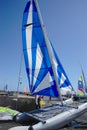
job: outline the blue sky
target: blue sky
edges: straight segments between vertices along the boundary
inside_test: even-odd
[[[49,38],[50,39],[52,43],[67,74],[73,87],[77,90],[78,77],[81,75],[81,69],[80,65],[82,65],[86,78],[87,76],[87,68],[86,70],[87,62],[87,0],[38,0],[39,5],[43,19]],[[26,4],[28,0],[0,0],[0,89],[2,90],[7,83],[8,85],[8,90],[17,90],[19,73],[20,68],[20,64],[22,52],[22,18],[24,9]],[[22,60],[21,77],[22,83],[19,90],[23,91],[24,87],[29,85],[28,84],[27,78],[25,70],[24,60]]]

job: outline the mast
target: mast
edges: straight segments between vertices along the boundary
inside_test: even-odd
[[[87,89],[86,85],[86,81],[83,69],[82,70],[82,66],[81,69],[82,73],[85,86],[84,88],[85,90],[84,89],[85,92],[85,96],[86,94],[86,89]]]
[[[37,8],[39,18],[41,25],[41,26],[44,36],[47,48],[50,60],[52,67],[53,72],[56,83],[57,88],[61,102],[62,106],[63,104],[62,96],[61,95],[59,86],[58,81],[57,73],[55,72],[56,68],[55,70],[54,60],[52,59],[55,59],[56,60],[53,53],[52,48],[50,44],[50,41],[48,39],[44,26],[42,18],[39,7],[37,1],[38,0],[34,0]]]

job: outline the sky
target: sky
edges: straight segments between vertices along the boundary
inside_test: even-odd
[[[47,33],[60,60],[74,89],[77,91],[78,83],[78,77],[82,75],[81,70],[81,65],[83,69],[86,78],[87,80],[87,0],[38,0],[38,2],[42,16],[44,24],[46,28]],[[18,87],[19,75],[20,72],[20,79],[22,83],[19,87],[19,91],[24,91],[24,87],[28,87],[28,81],[26,73],[24,61],[23,57],[22,44],[22,21],[23,13],[25,6],[28,1],[29,0],[0,0],[0,90],[3,90],[6,84],[8,85],[8,90],[11,91],[16,91]],[[21,67],[21,72],[20,69],[20,65]],[[22,56],[22,61],[21,59]]]

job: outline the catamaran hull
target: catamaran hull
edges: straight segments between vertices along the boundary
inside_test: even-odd
[[[37,119],[36,120],[24,112],[23,113],[19,113],[19,114],[18,113],[15,119],[15,121],[22,124],[30,121],[30,122],[34,122],[35,121],[36,123]],[[73,99],[71,98],[64,101],[63,102],[64,105],[70,105],[73,104]],[[59,104],[61,105],[61,102],[58,102],[54,104],[57,105]],[[49,104],[49,106],[47,106],[49,108],[50,105],[52,104]],[[44,107],[41,109],[44,110]],[[39,108],[38,111],[40,113]],[[35,113],[35,110],[34,110]],[[53,109],[55,109],[53,108]],[[36,112],[36,113],[38,113]],[[37,111],[37,110],[36,111]],[[28,112],[27,112],[28,113]],[[30,113],[30,112],[29,112]]]
[[[79,117],[79,116],[87,111],[87,103],[83,103],[85,104],[79,105],[77,109],[73,108],[71,110],[63,112],[60,114],[56,115],[56,116],[51,118],[45,121],[47,122],[45,123],[40,122],[32,126],[33,130],[54,130],[62,127],[69,123],[76,118]],[[19,127],[14,127],[8,130],[29,130],[29,127],[31,126],[17,126]]]

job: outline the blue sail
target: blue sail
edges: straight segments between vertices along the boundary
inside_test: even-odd
[[[57,67],[58,79],[58,83],[60,88],[64,88],[67,87],[71,89],[71,91],[75,91],[74,90],[67,76],[66,72],[65,72],[61,63],[53,47],[52,46],[53,50],[57,63]]]
[[[37,7],[35,1],[36,0],[32,0],[28,2],[25,8],[23,16],[22,30],[23,48],[25,62],[27,75],[28,76],[29,86],[30,92],[34,95],[43,95],[47,96],[58,97],[59,96],[59,92],[57,87],[53,70],[51,61],[49,55],[47,47],[46,40],[44,37],[44,35],[41,23],[40,17],[38,16],[38,12]],[[55,68],[55,73],[56,73],[58,77],[59,85],[61,87],[71,86],[71,85],[59,60],[52,46],[51,47],[53,54],[52,58],[54,62]],[[49,41],[50,45],[51,43]]]

